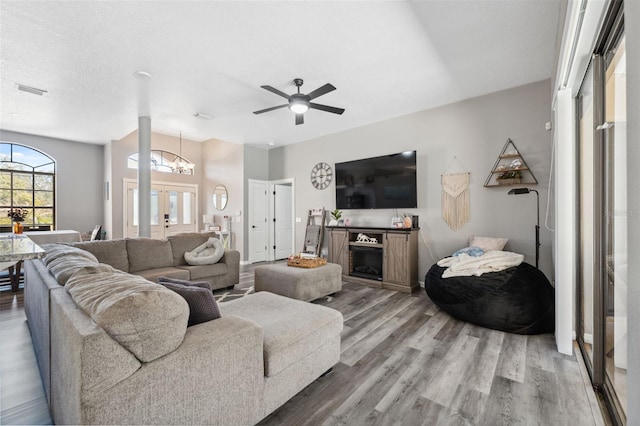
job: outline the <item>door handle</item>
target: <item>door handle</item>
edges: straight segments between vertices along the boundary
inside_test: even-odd
[[[256,228],[256,226],[254,225],[252,225],[252,228]]]

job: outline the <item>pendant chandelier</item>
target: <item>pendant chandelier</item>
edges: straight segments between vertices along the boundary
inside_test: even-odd
[[[169,167],[172,169],[172,173],[179,174],[192,174],[196,164],[191,163],[185,159],[182,155],[182,134],[180,130],[180,137],[179,154],[174,160],[174,161],[169,163]]]

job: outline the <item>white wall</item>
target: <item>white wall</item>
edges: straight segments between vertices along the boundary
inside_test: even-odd
[[[470,235],[504,236],[510,239],[507,249],[525,254],[526,262],[535,264],[535,194],[507,196],[508,188],[485,188],[483,184],[508,137],[512,139],[540,183],[532,187],[540,192],[541,220],[543,224],[547,197],[551,148],[551,133],[545,130],[545,123],[551,120],[550,81],[543,81],[432,109],[426,110],[308,141],[271,150],[269,159],[271,180],[286,178],[296,178],[296,216],[304,219],[296,225],[297,247],[302,247],[306,210],[313,207],[335,208],[335,181],[325,190],[315,190],[310,183],[310,171],[317,162],[328,162],[333,168],[335,163],[417,149],[418,209],[404,209],[398,213],[409,212],[420,215],[421,238],[419,249],[421,281],[433,262],[424,241],[429,243],[436,260],[466,245]],[[455,158],[471,173],[470,195],[471,201],[471,220],[458,231],[451,231],[441,218],[441,176]],[[388,226],[395,210],[360,210],[345,212],[345,216],[351,218],[353,225]],[[551,280],[551,252],[552,234],[543,227],[541,231],[541,268]],[[456,162],[448,172],[462,171]]]
[[[72,229],[82,232],[89,232],[98,224],[103,224],[103,146],[13,132],[0,129],[0,139],[4,142],[14,142],[40,150],[56,160],[56,213],[57,229]]]

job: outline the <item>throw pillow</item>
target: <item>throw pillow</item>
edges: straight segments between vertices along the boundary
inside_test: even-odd
[[[498,238],[475,236],[470,237],[469,246],[473,246],[478,247],[486,251],[499,251],[503,250],[508,240],[507,238]]]
[[[165,283],[165,282],[184,285],[187,286],[194,286],[211,290],[211,286],[209,282],[205,281],[192,281],[179,279],[162,276],[158,278],[158,283]]]
[[[452,254],[453,258],[462,254],[466,254],[473,257],[478,257],[483,255],[485,251],[481,248],[472,246],[471,247],[467,247],[459,250]]]
[[[160,282],[160,284],[182,296],[187,301],[190,310],[188,322],[188,326],[190,326],[217,319],[221,317],[221,315],[217,304],[210,289],[168,282]]]
[[[200,265],[208,265],[216,263],[221,259],[224,254],[224,247],[221,241],[216,238],[209,238],[208,241],[189,252],[185,252],[184,256],[185,260],[188,264],[193,266]]]

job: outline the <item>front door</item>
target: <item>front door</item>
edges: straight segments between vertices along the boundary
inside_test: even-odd
[[[151,238],[159,239],[182,232],[196,232],[195,208],[196,204],[196,186],[187,186],[152,183],[151,188],[151,204],[150,208],[151,214],[150,222],[151,226]],[[138,208],[139,198],[137,182],[127,182],[126,201],[126,214],[125,237],[138,237]]]

